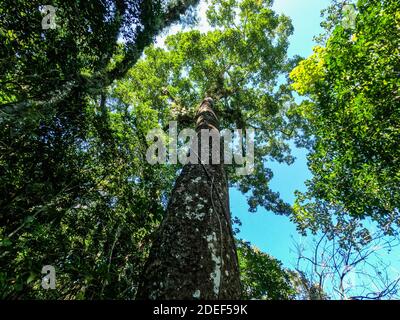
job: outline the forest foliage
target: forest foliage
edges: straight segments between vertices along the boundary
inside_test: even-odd
[[[323,228],[332,232],[342,232],[346,235],[346,228],[359,227],[360,233],[354,237],[364,242],[369,239],[368,231],[360,226],[361,221],[367,218],[376,224],[389,235],[397,234],[396,230],[400,223],[400,164],[399,149],[400,97],[399,93],[400,75],[400,4],[396,1],[358,1],[356,21],[353,28],[347,28],[337,21],[338,17],[331,7],[331,15],[326,26],[336,25],[330,32],[329,37],[324,45],[315,47],[313,55],[303,61],[291,72],[292,88],[308,98],[292,111],[304,120],[303,127],[312,137],[308,165],[313,177],[307,184],[307,191],[303,193],[298,192],[294,210],[294,219],[303,230],[310,228],[314,230]]]
[[[250,213],[262,207],[272,212],[289,216],[303,232],[330,232],[347,240],[350,234],[361,246],[368,242],[368,231],[362,220],[370,217],[388,234],[395,234],[399,223],[400,184],[399,151],[399,57],[400,9],[397,0],[358,1],[355,29],[345,29],[341,23],[340,7],[336,2],[327,10],[326,33],[312,56],[299,62],[297,58],[289,59],[286,54],[293,28],[288,17],[276,14],[271,8],[272,1],[244,0],[210,0],[207,19],[213,30],[203,33],[193,28],[168,36],[163,47],[154,45],[155,36],[180,19],[193,26],[195,22],[192,11],[197,1],[122,1],[52,1],[57,8],[57,29],[41,30],[40,1],[4,1],[0,10],[0,291],[0,298],[115,299],[132,299],[155,232],[163,216],[180,165],[149,165],[146,160],[146,134],[150,129],[166,127],[171,120],[178,121],[179,128],[192,127],[195,109],[205,96],[213,97],[222,128],[256,128],[255,174],[247,176],[237,176],[233,167],[227,168],[230,185],[237,188],[247,196]],[[300,274],[284,269],[280,262],[239,240],[238,245],[244,298],[267,299],[295,299],[299,292]],[[309,151],[309,167],[313,175],[304,193],[298,192],[294,206],[284,202],[277,191],[269,187],[274,172],[266,165],[268,159],[292,165],[289,142],[294,140]],[[41,267],[49,264],[55,266],[57,273],[57,290],[41,290]],[[295,104],[292,89],[307,97],[300,104]],[[278,80],[287,77],[287,83]]]

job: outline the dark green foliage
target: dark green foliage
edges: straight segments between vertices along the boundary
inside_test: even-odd
[[[145,258],[151,234],[161,218],[163,212],[162,199],[171,186],[174,173],[173,168],[151,167],[143,160],[146,148],[143,132],[149,128],[138,128],[136,124],[141,121],[140,116],[127,112],[127,106],[114,106],[107,93],[107,86],[122,76],[139,58],[145,46],[149,45],[160,30],[174,22],[185,9],[197,1],[168,2],[165,10],[161,1],[53,1],[52,5],[56,6],[56,29],[41,30],[42,16],[39,10],[42,3],[38,1],[2,1],[0,13],[0,157],[0,297],[8,298],[133,298],[139,272]],[[47,292],[40,287],[41,267],[48,264],[53,265],[57,273],[57,290]],[[117,43],[120,36],[126,40],[123,44]]]
[[[240,268],[242,285],[243,299],[281,300],[286,300],[293,299],[296,292],[291,279],[292,278],[291,273],[283,268],[281,262],[275,259],[267,254],[262,252],[248,243],[243,241],[238,241],[237,246]]]

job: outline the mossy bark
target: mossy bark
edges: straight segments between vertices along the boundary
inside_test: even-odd
[[[167,209],[167,214],[161,225],[151,250],[136,297],[138,299],[239,299],[241,292],[238,261],[232,230],[230,218],[227,178],[221,158],[221,164],[186,164],[175,184]],[[211,98],[206,98],[201,105],[196,116],[196,129],[201,145],[200,129],[212,129],[220,130],[218,120],[212,108],[212,102]]]

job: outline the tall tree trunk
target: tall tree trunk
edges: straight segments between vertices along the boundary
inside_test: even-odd
[[[142,276],[142,282],[139,286],[136,299],[240,299],[241,292],[237,254],[231,226],[228,193],[228,185],[223,163],[223,156],[220,164],[186,164],[175,184],[167,209],[167,214],[161,225],[150,252],[149,258]],[[206,98],[201,105],[196,116],[196,131],[201,145],[200,129],[219,129],[219,122],[212,108],[212,98]]]

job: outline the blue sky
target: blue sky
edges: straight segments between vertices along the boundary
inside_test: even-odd
[[[296,256],[293,252],[293,240],[300,241],[301,237],[297,232],[294,224],[286,217],[276,215],[260,208],[256,213],[249,213],[245,195],[234,189],[230,189],[230,201],[232,216],[237,216],[242,222],[239,237],[249,241],[263,251],[282,261],[286,267],[293,267]],[[305,1],[291,0],[275,0],[273,8],[277,13],[285,14],[291,18],[294,28],[294,33],[290,39],[289,56],[298,55],[306,57],[312,53],[312,48],[315,44],[312,38],[322,31],[320,24],[322,20],[320,12],[329,5],[330,0],[309,0]],[[271,190],[279,192],[282,198],[289,203],[293,203],[295,190],[305,190],[304,182],[312,176],[307,167],[306,150],[293,148],[293,154],[296,158],[295,163],[289,166],[271,162],[267,165],[274,171],[274,177],[271,182]]]

